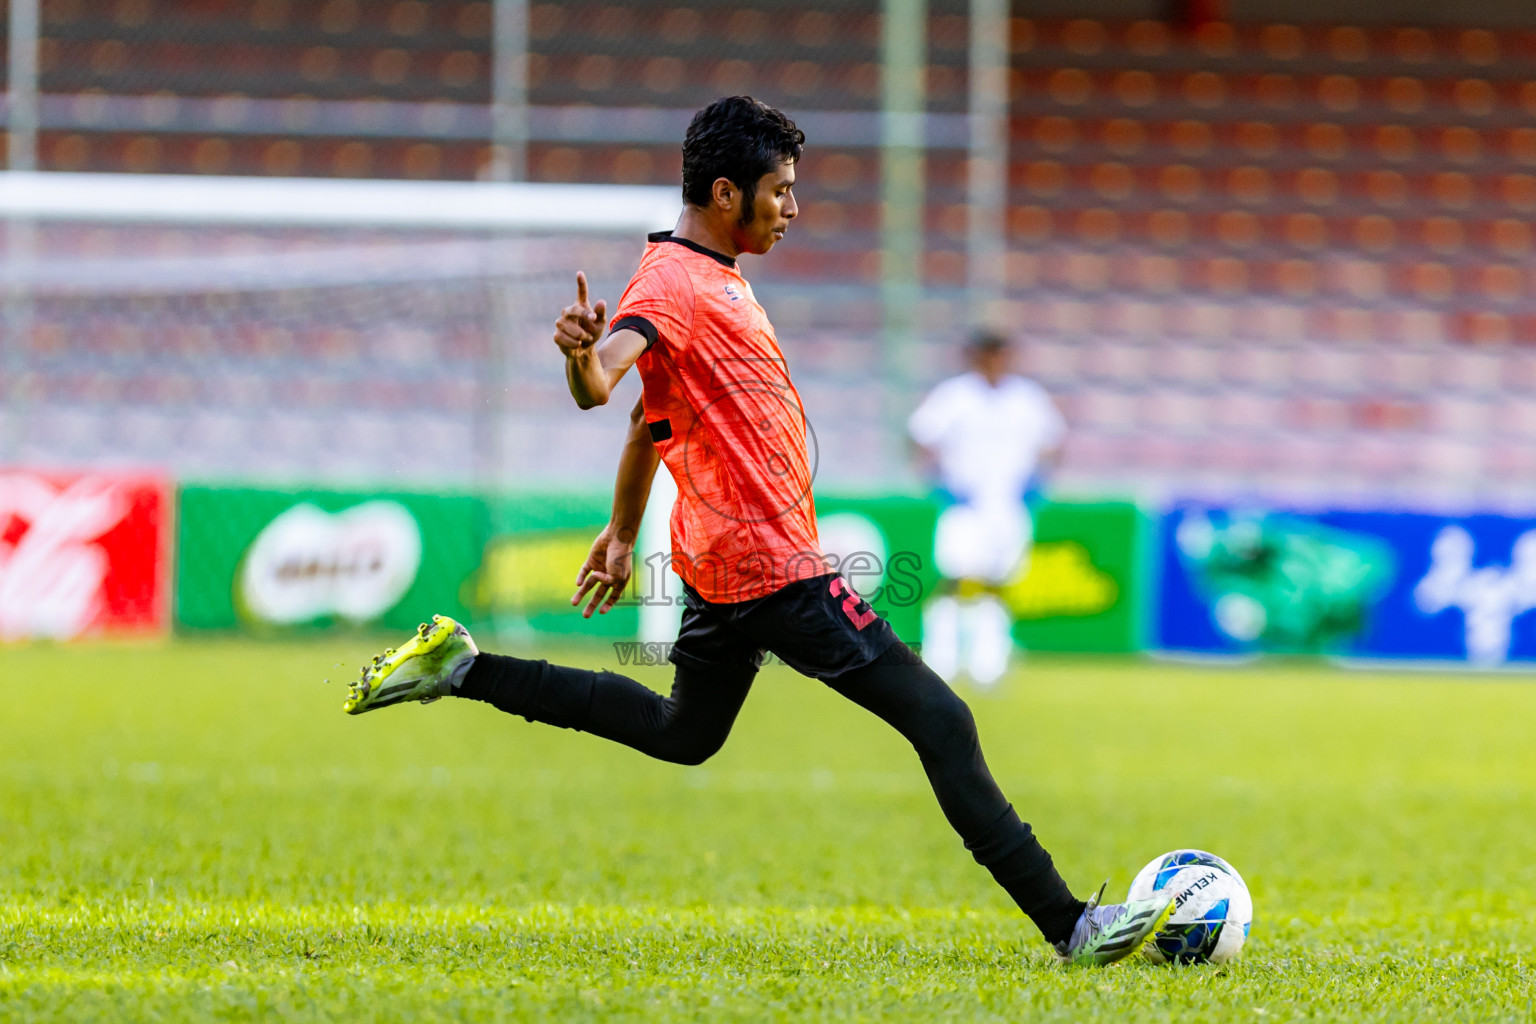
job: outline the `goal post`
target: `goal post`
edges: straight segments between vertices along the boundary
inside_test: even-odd
[[[585,269],[597,294],[615,300],[639,259],[647,232],[673,226],[682,202],[675,188],[494,182],[431,182],[0,172],[0,220],[5,228],[0,277],[5,303],[0,463],[68,466],[155,465],[187,478],[276,479],[499,489],[511,482],[560,485],[593,481],[607,470],[582,457],[605,427],[560,401],[564,387],[548,326],[574,295],[574,272]],[[427,441],[442,452],[436,460],[400,460],[396,452]]]
[[[320,179],[0,171],[0,218],[32,220],[129,223],[348,226],[489,231],[610,233],[663,230],[675,224],[680,204],[678,189],[661,186],[590,185],[513,182],[407,181],[372,179]]]

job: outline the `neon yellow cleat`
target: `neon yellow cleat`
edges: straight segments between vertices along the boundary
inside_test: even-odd
[[[359,680],[350,684],[350,693],[343,705],[344,712],[353,715],[407,701],[430,702],[450,693],[453,685],[460,681],[479,651],[468,631],[452,618],[434,614],[432,624],[423,623],[416,634],[399,649],[388,649],[363,668]]]

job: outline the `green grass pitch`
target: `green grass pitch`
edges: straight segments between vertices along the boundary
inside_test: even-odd
[[[529,724],[467,701],[393,708],[351,720],[339,711],[347,679],[374,641],[353,637],[295,644],[220,641],[0,649],[0,1020],[843,1020],[1536,1020],[1536,687],[1514,678],[1353,675],[1309,665],[1223,670],[1108,660],[1027,661],[998,695],[971,696],[994,772],[1081,895],[1107,877],[1120,893],[1143,862],[1172,847],[1208,847],[1243,870],[1256,900],[1256,923],[1245,955],[1229,967],[1064,969],[949,832],[908,746],[863,712],[782,667],[765,670],[726,749],[703,768],[669,767],[584,735]],[[592,647],[569,656],[594,665],[614,662]],[[644,681],[662,688],[664,670],[640,669]]]

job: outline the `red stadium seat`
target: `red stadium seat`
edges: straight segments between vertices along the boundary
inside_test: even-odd
[[[1115,118],[1106,122],[1101,130],[1101,143],[1111,152],[1119,156],[1129,156],[1141,151],[1146,140],[1146,132],[1141,122],[1127,118]],[[1531,131],[1536,137],[1536,130]]]
[[[1121,225],[1119,214],[1111,208],[1094,207],[1080,212],[1076,218],[1075,229],[1080,240],[1089,245],[1100,247],[1110,245],[1118,241],[1120,237]]]
[[[1183,97],[1191,106],[1201,109],[1213,109],[1223,106],[1227,98],[1228,86],[1224,77],[1216,72],[1208,71],[1195,71],[1186,75],[1182,83],[1181,90]]]
[[[1475,185],[1469,176],[1460,172],[1440,172],[1433,175],[1430,180],[1432,195],[1435,201],[1441,206],[1452,209],[1465,209],[1470,206],[1475,197]]]
[[[1392,33],[1392,46],[1394,54],[1399,61],[1411,64],[1423,64],[1432,61],[1437,54],[1433,35],[1423,28],[1401,28]]]
[[[1215,222],[1215,230],[1218,240],[1225,246],[1236,249],[1249,249],[1263,241],[1263,227],[1258,218],[1248,211],[1238,210],[1229,210],[1218,215]]]
[[[1270,110],[1288,110],[1296,104],[1298,88],[1295,78],[1289,75],[1271,73],[1260,76],[1255,85],[1255,94],[1258,101],[1262,106]]]
[[[1532,229],[1526,221],[1510,218],[1502,218],[1489,225],[1487,231],[1487,244],[1501,255],[1510,258],[1520,258],[1528,255],[1532,247]]]
[[[1146,232],[1149,239],[1156,245],[1163,248],[1176,248],[1188,243],[1191,235],[1191,225],[1189,215],[1182,210],[1165,209],[1153,212],[1148,217],[1146,223]]]
[[[1301,200],[1311,206],[1327,206],[1333,204],[1339,196],[1339,184],[1337,175],[1331,170],[1313,167],[1304,169],[1295,174],[1294,189]]]
[[[1259,34],[1259,45],[1266,56],[1275,60],[1296,60],[1306,52],[1306,39],[1303,31],[1294,25],[1284,24],[1267,25]]]
[[[1272,269],[1274,287],[1287,297],[1298,300],[1310,298],[1317,292],[1319,281],[1319,273],[1317,264],[1311,260],[1289,259],[1281,262]]]
[[[1489,66],[1499,62],[1501,50],[1498,36],[1494,32],[1484,29],[1468,29],[1461,33],[1457,44],[1458,54],[1467,63],[1478,66]]]
[[[1186,164],[1175,164],[1163,168],[1158,174],[1158,186],[1164,197],[1173,202],[1192,203],[1201,197],[1204,185],[1201,172],[1194,167]]]
[[[1445,302],[1456,293],[1456,282],[1454,273],[1451,268],[1444,264],[1435,262],[1421,262],[1414,267],[1411,274],[1411,284],[1414,294],[1423,301],[1438,303]]]
[[[1247,263],[1240,259],[1232,257],[1217,257],[1206,261],[1203,277],[1207,288],[1215,294],[1229,297],[1246,293],[1249,286],[1249,268]]]
[[[1013,17],[1010,21],[1010,38],[1009,43],[1010,53],[1016,54],[1028,52],[1033,49],[1037,41],[1038,33],[1033,22],[1025,18]]]
[[[1462,315],[1460,325],[1463,338],[1474,345],[1504,345],[1514,340],[1514,324],[1510,316],[1504,313],[1489,311],[1476,311]]]
[[[1170,32],[1167,24],[1162,21],[1142,20],[1133,23],[1127,29],[1125,35],[1125,46],[1133,54],[1139,57],[1155,57],[1164,55],[1167,51],[1170,43]]]
[[[1247,157],[1263,159],[1273,156],[1279,148],[1279,133],[1273,124],[1263,121],[1247,121],[1238,125],[1235,134],[1236,145]]]
[[[1458,81],[1453,88],[1452,95],[1453,101],[1462,113],[1471,116],[1486,116],[1494,112],[1499,102],[1499,96],[1494,86],[1484,79],[1473,78]]]
[[[1095,166],[1090,175],[1090,185],[1098,195],[1105,199],[1115,201],[1125,200],[1136,191],[1136,177],[1125,164],[1114,162],[1106,162]]]
[[[1061,38],[1061,45],[1071,53],[1081,56],[1095,55],[1103,50],[1107,41],[1108,34],[1103,23],[1092,19],[1077,19],[1067,23],[1062,29]]]
[[[1079,68],[1061,68],[1050,74],[1046,84],[1047,92],[1056,103],[1069,106],[1080,106],[1092,99],[1094,92],[1094,84],[1092,76]]]
[[[1158,99],[1158,87],[1156,78],[1148,72],[1139,70],[1121,71],[1113,80],[1113,88],[1116,96],[1122,105],[1134,108],[1143,108],[1152,105]]]
[[[1041,118],[1036,124],[1033,133],[1035,144],[1047,152],[1060,153],[1069,151],[1075,147],[1078,141],[1079,133],[1076,123],[1068,118],[1055,116]]]
[[[1496,263],[1483,266],[1480,275],[1480,287],[1483,295],[1494,302],[1507,305],[1516,301],[1526,293],[1522,268],[1513,265]]]
[[[1381,215],[1367,215],[1356,219],[1353,234],[1355,244],[1362,249],[1374,252],[1386,252],[1393,248],[1396,241],[1396,226],[1394,220]]]
[[[1445,158],[1457,164],[1468,165],[1475,164],[1480,160],[1482,151],[1482,136],[1476,129],[1465,126],[1453,126],[1441,130],[1439,142],[1441,152]]]
[[[1368,173],[1365,178],[1366,193],[1373,203],[1381,207],[1396,208],[1404,206],[1409,196],[1409,187],[1406,179],[1400,172],[1385,170],[1376,170]]]
[[[1009,221],[1010,232],[1015,239],[1025,244],[1038,244],[1052,237],[1053,219],[1050,211],[1040,206],[1017,207],[1010,212]]]
[[[1398,114],[1405,115],[1419,114],[1424,110],[1427,99],[1427,91],[1423,83],[1417,78],[1399,76],[1390,79],[1386,82],[1383,91],[1383,99],[1389,109]]]
[[[1198,26],[1194,33],[1194,42],[1199,53],[1206,58],[1224,59],[1234,55],[1238,48],[1238,35],[1234,26],[1226,22],[1207,22]]]
[[[1318,102],[1327,110],[1337,113],[1351,112],[1357,108],[1360,102],[1362,92],[1358,81],[1352,77],[1340,74],[1331,74],[1320,79],[1317,84],[1316,93]]]
[[[1308,152],[1314,159],[1334,161],[1344,158],[1349,153],[1349,137],[1344,128],[1337,124],[1325,122],[1318,122],[1307,125],[1303,137],[1304,144]]]
[[[1261,166],[1247,165],[1237,167],[1229,172],[1227,181],[1229,194],[1237,201],[1249,205],[1261,205],[1269,201],[1272,191],[1272,179],[1269,171]]]
[[[1055,161],[1033,161],[1024,167],[1024,185],[1033,193],[1040,196],[1053,196],[1059,194],[1066,186],[1068,179],[1066,171],[1062,165]]]
[[[1339,26],[1329,31],[1325,38],[1325,45],[1330,56],[1339,62],[1358,63],[1367,60],[1370,55],[1370,39],[1364,30],[1353,26]]]
[[[1197,158],[1205,156],[1211,152],[1215,141],[1215,137],[1210,125],[1202,121],[1184,119],[1174,122],[1169,128],[1168,141],[1171,146],[1182,158]]]
[[[1465,230],[1461,221],[1452,217],[1436,216],[1425,219],[1420,226],[1420,241],[1426,248],[1440,255],[1448,255],[1459,251],[1465,243]]]
[[[1501,183],[1501,192],[1504,203],[1511,208],[1526,213],[1536,212],[1536,176],[1525,174],[1510,174],[1503,177]]]
[[[1183,275],[1178,261],[1166,256],[1142,256],[1136,266],[1137,283],[1141,290],[1154,295],[1169,295],[1175,293],[1179,288],[1183,279]]]
[[[1314,213],[1296,213],[1286,217],[1284,223],[1284,234],[1286,242],[1294,247],[1305,250],[1315,250],[1324,247],[1328,242],[1328,229],[1325,221]]]
[[[1508,157],[1518,163],[1529,165],[1536,165],[1536,128],[1526,127],[1517,127],[1509,130],[1505,138],[1505,146]]]
[[[1374,148],[1379,158],[1396,163],[1404,163],[1410,161],[1415,157],[1417,150],[1416,138],[1412,129],[1401,125],[1380,125],[1375,128],[1372,137]]]

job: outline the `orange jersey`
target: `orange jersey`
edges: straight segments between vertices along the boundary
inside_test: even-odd
[[[817,538],[806,418],[769,320],[732,259],[665,232],[649,236],[647,249],[616,310],[611,330],[635,329],[650,343],[637,362],[643,383],[643,406],[653,442],[677,483],[679,496],[670,518],[674,570],[709,602],[732,603],[764,596],[791,582],[828,573]]]

